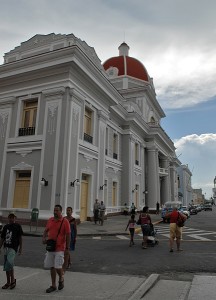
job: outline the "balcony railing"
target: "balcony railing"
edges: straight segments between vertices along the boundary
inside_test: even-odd
[[[84,139],[87,143],[88,142],[92,144],[93,142],[93,137],[85,133],[84,134]]]
[[[113,158],[116,159],[118,158],[118,155],[115,153],[113,153]]]
[[[19,136],[24,136],[35,135],[35,127],[26,127],[24,128],[19,128],[19,134],[18,132]]]

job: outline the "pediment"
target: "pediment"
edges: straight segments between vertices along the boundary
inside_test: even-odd
[[[30,165],[25,163],[26,162],[20,162],[20,163],[14,166],[13,169],[18,170],[28,170],[32,169],[33,166]]]

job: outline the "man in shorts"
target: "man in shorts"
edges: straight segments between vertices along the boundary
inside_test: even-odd
[[[4,249],[4,271],[6,271],[6,276],[7,280],[6,284],[2,286],[2,289],[6,289],[10,288],[11,289],[15,288],[16,284],[16,280],[14,277],[14,262],[17,251],[19,255],[22,253],[22,239],[23,231],[21,225],[17,223],[15,223],[15,219],[16,217],[14,213],[9,213],[8,218],[8,224],[6,224],[3,228],[3,230],[1,235],[0,246],[0,250],[3,245]]]
[[[171,252],[175,251],[173,249],[174,240],[176,239],[177,251],[182,251],[182,249],[180,247],[182,232],[182,228],[180,227],[176,224],[179,217],[183,220],[185,221],[187,217],[183,214],[179,212],[177,207],[173,207],[173,211],[169,213],[166,214],[165,217],[170,219],[170,237],[169,242],[170,248],[170,252]]]
[[[63,274],[64,274],[63,270],[64,256],[65,253],[69,252],[70,244],[70,225],[67,219],[62,217],[62,209],[61,205],[55,205],[54,210],[54,217],[51,217],[48,221],[46,227],[44,231],[42,240],[43,244],[46,244],[47,240],[56,240],[56,247],[55,251],[49,252],[47,251],[44,263],[44,268],[50,268],[51,280],[52,284],[47,290],[46,288],[46,293],[50,293],[57,290],[56,279],[56,275],[59,275],[58,290],[62,290],[64,287],[64,279]]]

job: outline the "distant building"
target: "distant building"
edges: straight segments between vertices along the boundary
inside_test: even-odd
[[[175,152],[174,144],[160,125],[160,121],[165,115],[157,100],[152,79],[141,62],[129,56],[129,46],[123,42],[119,48],[119,56],[110,58],[102,65],[94,49],[73,35],[52,34],[36,35],[4,55],[4,64],[0,66],[0,202],[2,217],[11,209],[16,210],[19,218],[28,219],[30,211],[35,207],[39,209],[39,218],[44,221],[52,214],[54,205],[60,203],[64,208],[71,205],[77,217],[83,221],[92,218],[95,198],[103,200],[110,214],[121,212],[122,206],[134,202],[137,208],[141,208],[146,204],[154,211],[157,200],[161,205],[168,200],[178,200],[177,176],[176,169],[179,165]]]
[[[192,174],[187,165],[181,165],[177,167],[178,181],[178,195],[179,201],[180,201],[184,204],[182,205],[188,206],[191,202],[193,198],[193,190],[191,184],[191,180]]]
[[[193,189],[193,204],[204,204],[205,200],[204,196],[202,192],[202,191],[201,187],[200,189]]]

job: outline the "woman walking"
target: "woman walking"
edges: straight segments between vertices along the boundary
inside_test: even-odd
[[[140,215],[137,224],[141,225],[141,227],[143,235],[143,240],[142,247],[143,249],[147,249],[147,243],[148,237],[150,233],[150,229],[151,229],[150,225],[152,222],[151,223],[151,218],[149,214],[148,213],[148,206],[146,206],[143,208],[143,212]]]

